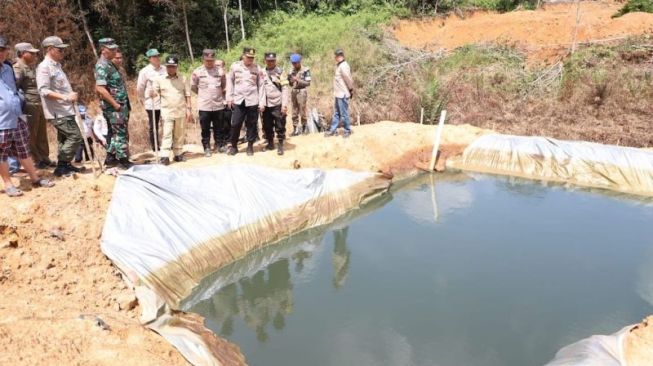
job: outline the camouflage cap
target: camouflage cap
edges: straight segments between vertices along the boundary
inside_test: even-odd
[[[202,56],[204,60],[215,60],[215,50],[211,49],[204,49],[202,53]]]
[[[254,48],[250,47],[244,47],[243,52],[243,53],[246,57],[253,58],[256,56],[256,51]]]
[[[155,48],[151,48],[153,49],[150,49],[145,53],[146,57],[150,58],[151,57],[155,57],[160,55],[159,51]]]
[[[41,44],[43,48],[53,47],[60,48],[64,48],[69,47],[69,44],[64,43],[60,37],[54,36],[49,36],[43,40]]]
[[[41,51],[38,49],[34,48],[32,44],[27,42],[23,42],[15,45],[14,48],[17,52],[26,52],[35,53]]]
[[[8,43],[5,37],[0,35],[0,48],[8,48]]]
[[[98,41],[100,48],[102,48],[115,49],[119,47],[115,42],[115,40],[111,38],[103,38]]]
[[[179,61],[179,59],[176,55],[172,54],[174,55],[169,55],[166,59],[166,63],[165,61],[166,66],[177,66]]]
[[[272,52],[266,52],[265,55],[265,60],[276,60],[277,56],[276,57],[276,53]]]

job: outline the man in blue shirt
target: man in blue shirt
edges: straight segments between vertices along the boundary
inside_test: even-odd
[[[17,89],[12,65],[7,60],[9,48],[7,41],[4,37],[0,35],[0,177],[3,181],[6,194],[12,197],[19,196],[24,193],[14,185],[10,177],[8,161],[10,156],[18,158],[30,177],[34,187],[53,187],[54,183],[46,179],[39,178],[30,155],[29,146],[29,133],[25,116],[22,112],[22,98]]]

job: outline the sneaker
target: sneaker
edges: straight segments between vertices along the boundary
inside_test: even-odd
[[[173,160],[176,162],[182,162],[186,161],[186,159],[184,155],[182,154],[183,155],[174,156]]]
[[[226,145],[223,145],[219,147],[218,152],[220,153],[224,153],[228,152],[229,149],[228,148]]]
[[[343,135],[343,138],[349,138],[351,134],[351,131],[345,131]]]
[[[337,132],[326,131],[324,135],[325,137],[329,137],[337,135]]]
[[[160,159],[160,163],[165,166],[169,165],[170,163],[170,159],[167,157],[165,157]]]
[[[212,155],[212,153],[210,149],[209,148],[205,148],[204,151],[204,156],[207,157],[211,157]]]

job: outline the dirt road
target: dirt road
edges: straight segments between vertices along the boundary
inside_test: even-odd
[[[643,13],[630,13],[618,18],[611,18],[624,4],[619,2],[583,1],[580,5],[580,16],[576,32],[576,3],[547,4],[536,11],[524,10],[499,14],[487,12],[476,12],[461,18],[453,14],[445,18],[431,18],[423,21],[407,20],[399,21],[395,27],[395,35],[401,43],[410,47],[431,49],[432,50],[443,48],[449,50],[469,44],[496,43],[519,47],[526,52],[530,61],[535,63],[542,62],[548,63],[567,53],[575,37],[577,42],[586,42],[608,40],[653,33],[653,14]]]

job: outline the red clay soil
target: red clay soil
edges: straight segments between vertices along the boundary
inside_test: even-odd
[[[413,20],[402,20],[395,24],[394,32],[397,39],[405,46],[435,50],[442,49],[449,50],[469,44],[496,43],[516,46],[526,52],[531,63],[541,62],[550,63],[568,52],[574,38],[577,8],[575,3],[561,3],[559,4],[548,4],[537,10],[521,10],[501,14],[480,11],[468,14],[463,18],[453,15],[417,21]],[[616,2],[580,2],[580,19],[576,39],[579,43],[619,39],[627,37],[653,33],[653,14],[643,13],[630,13],[618,18],[611,18],[624,4]]]

